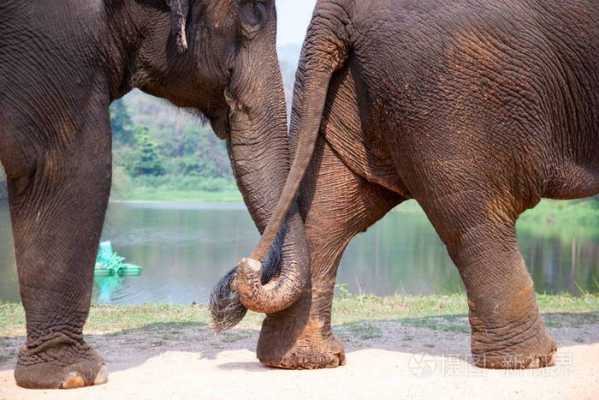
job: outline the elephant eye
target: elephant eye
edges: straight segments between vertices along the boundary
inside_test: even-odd
[[[240,14],[241,20],[243,25],[259,29],[266,22],[267,16],[267,9],[266,4],[260,1],[256,1],[248,0],[250,1],[245,1],[240,4]]]

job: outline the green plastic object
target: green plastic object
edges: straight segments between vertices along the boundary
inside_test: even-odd
[[[115,252],[113,250],[111,242],[101,242],[96,260],[95,272],[94,275],[98,277],[121,276],[140,276],[144,268],[136,265],[125,263],[125,258],[120,256]]]

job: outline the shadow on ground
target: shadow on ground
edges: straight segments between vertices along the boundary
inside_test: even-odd
[[[183,352],[195,354],[202,359],[216,359],[221,352],[244,350],[254,352],[259,332],[257,329],[235,329],[220,335],[215,334],[206,323],[176,323],[163,322],[149,324],[142,327],[108,334],[87,335],[86,340],[103,355],[112,372],[134,368],[159,355],[168,352]],[[402,353],[457,358],[462,360],[470,358],[468,320],[466,315],[445,315],[420,318],[408,318],[393,320],[371,321],[360,321],[334,326],[335,333],[345,345],[348,353],[370,348]],[[574,345],[599,343],[599,311],[588,313],[552,313],[543,315],[547,325],[560,346],[565,347]],[[26,339],[22,336],[6,337],[0,337],[0,371],[10,370],[14,368],[18,349]],[[245,362],[221,364],[218,368],[227,369],[239,369],[252,372],[267,371],[257,361],[253,363]]]

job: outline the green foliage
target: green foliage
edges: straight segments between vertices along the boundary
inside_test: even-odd
[[[353,295],[349,289],[349,286],[346,284],[339,284],[335,285],[335,298],[340,299],[344,299],[351,298]]]
[[[110,116],[114,142],[119,144],[130,145],[134,144],[135,140],[134,131],[134,125],[123,99],[113,102],[110,108]]]
[[[164,175],[159,177],[149,176],[141,176],[130,179],[130,185],[128,190],[115,193],[113,187],[113,192],[118,199],[133,201],[194,201],[210,203],[238,203],[242,202],[242,198],[234,181],[226,178],[209,178],[197,176],[182,176]]]
[[[160,176],[165,174],[165,170],[157,151],[156,145],[149,136],[147,128],[136,128],[135,133],[136,145],[136,150],[133,152],[128,168],[129,173],[134,177],[143,176]]]
[[[538,206],[533,209],[528,211],[521,216],[518,222],[518,229],[523,232],[541,235],[548,237],[564,238],[565,240],[569,240],[573,237],[594,239],[599,237],[599,201],[595,198],[589,199],[566,201],[543,200]]]
[[[227,190],[236,191],[236,186],[234,182],[223,178],[209,178],[194,176],[171,176],[167,175],[159,176],[154,176],[144,175],[133,179],[133,186],[140,188],[159,188],[167,190],[178,191],[189,191],[218,192]]]
[[[117,197],[121,197],[127,193],[131,187],[131,183],[132,179],[129,175],[125,167],[117,165],[113,166],[112,179],[112,195]]]
[[[163,101],[135,91],[119,102],[115,102],[111,108],[111,117],[114,137],[113,152],[114,167],[113,176],[113,196],[124,199],[169,199],[169,192],[179,197],[185,192],[191,192],[185,198],[204,198],[197,193],[227,193],[226,199],[240,199],[233,178],[225,143],[217,137],[202,119],[187,111],[179,110]],[[210,199],[219,197],[205,196]]]

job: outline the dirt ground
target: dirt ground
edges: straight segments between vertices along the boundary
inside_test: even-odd
[[[560,346],[556,367],[532,371],[487,371],[473,367],[469,359],[469,335],[462,331],[440,331],[406,325],[399,322],[373,322],[350,330],[338,328],[337,333],[347,346],[347,366],[338,369],[314,371],[286,371],[263,368],[256,360],[254,350],[258,334],[256,330],[235,330],[223,336],[216,336],[204,325],[188,325],[126,331],[118,334],[90,335],[89,340],[105,357],[110,369],[109,383],[101,386],[70,391],[28,391],[16,387],[13,376],[14,353],[0,361],[0,400],[51,399],[132,399],[136,400],[155,399],[245,399],[276,400],[345,399],[404,399],[408,400],[433,399],[520,399],[599,400],[599,324],[589,324],[574,328],[556,328],[550,329]],[[17,348],[24,337],[6,338],[5,347]]]

